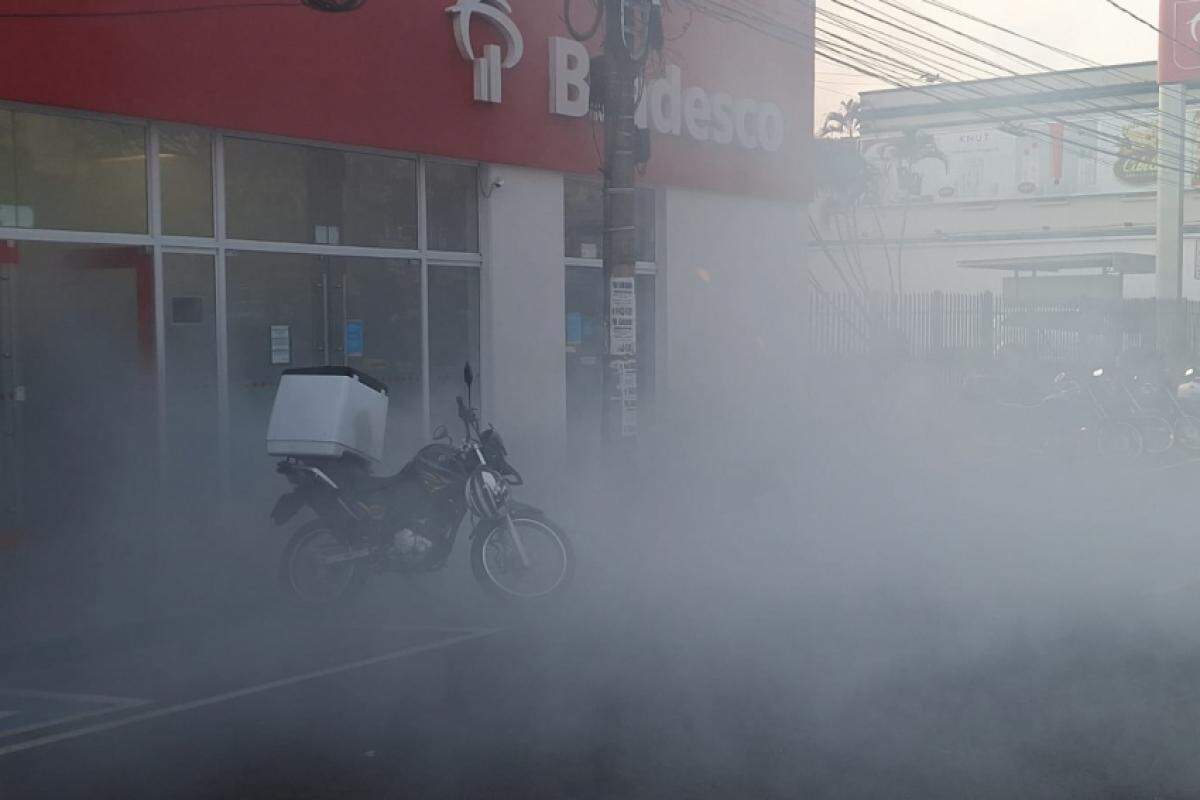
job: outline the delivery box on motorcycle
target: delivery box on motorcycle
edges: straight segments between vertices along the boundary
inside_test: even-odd
[[[331,366],[285,370],[282,374],[268,425],[267,450],[273,456],[339,457],[348,452],[370,460],[382,461],[388,405],[388,391],[385,384],[352,368]]]

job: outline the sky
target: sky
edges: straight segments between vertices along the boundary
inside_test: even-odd
[[[1156,59],[1156,34],[1101,0],[943,0],[947,4],[1045,42],[1102,63],[1112,64]],[[878,81],[851,72],[846,68],[818,58],[816,65],[815,108],[818,127],[827,111],[838,109],[841,101],[866,90],[888,87]],[[953,26],[1057,68],[1077,67],[1082,65],[932,7],[920,0],[902,0],[903,4]],[[1159,0],[1118,0],[1122,5],[1146,19],[1157,23]],[[849,16],[854,14],[828,0],[817,0],[818,7]],[[854,0],[855,6],[890,10],[878,0]],[[914,21],[915,26],[936,34],[944,33],[931,24]],[[967,45],[973,51],[987,52],[984,47]]]

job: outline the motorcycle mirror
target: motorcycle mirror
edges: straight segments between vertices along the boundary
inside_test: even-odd
[[[464,382],[468,388],[472,386],[474,377],[470,363],[468,362],[464,365],[463,378]]]
[[[447,440],[451,439],[445,424],[440,424],[434,429],[432,437],[434,441]]]

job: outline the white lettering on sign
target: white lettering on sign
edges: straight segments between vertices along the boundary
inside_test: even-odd
[[[552,36],[549,43],[550,69],[550,113],[574,117],[582,117],[588,113],[590,96],[590,87],[587,81],[590,62],[589,55],[584,45],[576,40]]]
[[[667,65],[663,76],[651,82],[641,94],[641,100],[636,110],[635,121],[639,128],[649,128],[661,134],[676,136],[686,135],[693,140],[721,144],[735,143],[744,149],[776,152],[782,148],[785,138],[785,125],[782,111],[776,103],[747,98],[735,98],[724,92],[711,93],[700,87],[683,87],[682,70],[676,65]],[[591,59],[584,45],[572,39],[553,36],[550,40],[550,113],[572,117],[584,117],[589,111],[590,86],[587,80]]]

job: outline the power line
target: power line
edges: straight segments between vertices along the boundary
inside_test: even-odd
[[[883,17],[862,10],[839,0],[830,0],[874,21],[894,23],[903,31],[956,52],[973,57],[989,66],[1007,73],[1012,76],[1024,78],[1040,88],[1049,89],[1060,88],[1043,84],[1038,78],[1047,78],[1052,76],[1024,75],[993,61],[975,56],[954,45],[934,39],[913,29],[904,22],[885,12],[878,11]],[[975,43],[985,46],[1050,73],[1055,72],[1048,66],[942,23],[892,0],[879,0],[884,4],[897,9]],[[1161,134],[1162,130],[1157,124],[1133,117],[1116,110],[1081,99],[1076,102],[1088,109],[1110,115],[1141,126],[1150,127]],[[1013,104],[1017,107],[1036,113],[1040,113],[1057,122],[1074,127],[1079,127],[1057,115],[1044,112],[1037,112],[1025,105]],[[1097,132],[1096,135],[1121,148],[1124,144],[1123,138]],[[1200,140],[1184,135],[1183,139],[1187,144],[1200,145]],[[1072,78],[1088,87],[1094,86],[1076,76],[1058,76]],[[1161,158],[1166,155],[1160,150],[1156,150],[1156,157]],[[1171,160],[1179,161],[1181,167],[1185,164],[1174,156],[1170,156]],[[1120,155],[1109,151],[1101,151],[1116,156]],[[974,87],[958,87],[965,91]],[[1181,119],[1188,125],[1186,118]],[[1164,166],[1158,161],[1157,166]]]
[[[133,17],[187,14],[226,10],[245,10],[259,8],[304,8],[302,0],[253,0],[249,2],[229,2],[168,8],[78,12],[12,12],[0,13],[0,19],[43,20]]]
[[[881,3],[975,43],[1016,59],[1047,73],[1055,73],[1053,69],[1047,65],[1013,52],[1004,48],[945,24],[893,0],[879,0]],[[1129,122],[1145,123],[1118,111],[1109,109],[1080,99],[1080,103],[1093,110],[1106,112]],[[1048,86],[1039,80],[1040,76],[1031,75],[1023,76],[1013,70],[997,65],[1001,69],[1016,77],[1023,77],[1039,88],[1054,89],[1059,87]],[[1189,144],[1200,145],[1200,141],[1183,135],[1184,141]],[[1154,128],[1161,133],[1162,129],[1155,123]],[[1093,86],[1083,80],[1085,86]],[[1057,117],[1052,117],[1058,121],[1064,121]]]
[[[816,56],[900,88],[909,88],[943,103],[949,99],[937,90],[960,92],[990,99],[1004,99],[1002,95],[990,94],[978,86],[927,84],[919,87],[908,82],[895,72],[896,67],[918,76],[937,74],[926,65],[913,65],[893,56],[884,56],[858,43],[847,44],[823,40],[758,13],[731,7],[716,0],[682,0],[704,14],[722,21],[740,24],[764,35],[797,45],[807,42],[812,44]],[[885,25],[897,25],[901,30],[927,42],[950,50],[1014,75],[1019,74],[1009,68],[914,30],[893,16],[881,11],[877,14],[864,11],[839,0],[831,0],[837,4]],[[1104,141],[1118,148],[1127,147],[1126,139],[1014,102],[1015,107]],[[1058,140],[1078,151],[1090,151],[1118,159],[1129,157],[1127,153],[1105,149],[1097,145],[1064,137]],[[1157,168],[1171,170],[1190,176],[1184,161],[1172,166],[1158,157],[1166,155],[1156,148],[1154,161],[1146,161]],[[979,116],[1003,129],[1009,126],[1006,119],[980,112]],[[1021,129],[1024,135],[1054,142],[1049,133],[1030,129]],[[1158,129],[1153,123],[1135,118],[1126,119],[1142,127]],[[1114,115],[1112,109],[1092,106],[1092,110]],[[813,7],[811,0],[797,0],[807,6]],[[793,36],[782,35],[781,30]]]

